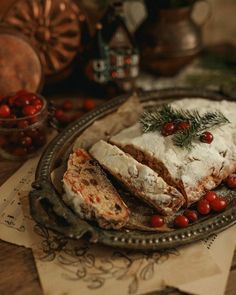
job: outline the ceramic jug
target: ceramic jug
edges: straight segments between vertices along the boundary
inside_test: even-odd
[[[209,3],[204,0],[190,1],[182,1],[182,5],[179,7],[171,8],[159,5],[161,1],[155,0],[145,0],[145,4],[147,9],[147,17],[143,23],[138,28],[135,35],[141,54],[141,64],[143,68],[156,74],[167,75],[174,75],[187,64],[200,52],[203,46],[202,37],[202,24],[197,23],[192,17],[196,2],[204,2]]]

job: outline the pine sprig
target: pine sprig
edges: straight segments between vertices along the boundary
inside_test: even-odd
[[[193,141],[199,137],[201,133],[205,131],[231,122],[219,111],[213,112],[207,112],[202,115],[196,110],[186,110],[180,109],[178,110],[167,104],[162,106],[161,108],[156,108],[150,111],[144,111],[140,118],[140,122],[144,133],[155,131],[160,131],[166,123],[171,122],[176,125],[181,122],[189,122],[189,128],[187,129],[177,131],[173,136],[173,140],[174,144],[180,147],[191,149],[193,146]]]
[[[194,147],[193,142],[199,135],[196,131],[196,127],[192,125],[187,129],[182,131],[175,134],[174,133],[173,140],[174,144],[177,146],[185,148],[190,150]]]

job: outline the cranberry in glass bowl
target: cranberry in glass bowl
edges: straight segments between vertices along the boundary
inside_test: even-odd
[[[47,123],[48,113],[46,100],[41,96],[37,94],[28,92],[24,90],[21,90],[16,93],[0,97],[0,155],[5,158],[14,160],[15,159],[22,159],[34,156],[39,149],[44,146],[47,140]]]

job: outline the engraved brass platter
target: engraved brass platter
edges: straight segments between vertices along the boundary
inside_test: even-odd
[[[58,165],[67,160],[70,150],[75,139],[90,125],[96,120],[101,118],[110,113],[114,112],[122,103],[126,101],[127,96],[122,96],[107,102],[89,113],[74,123],[69,126],[52,141],[47,148],[42,156],[37,168],[35,181],[32,185],[33,189],[29,194],[30,202],[31,214],[38,223],[59,233],[67,237],[75,239],[80,239],[83,235],[92,242],[96,242],[111,246],[134,249],[157,250],[176,247],[197,241],[203,239],[212,234],[217,233],[231,226],[236,223],[236,191],[228,189],[223,185],[219,189],[221,194],[231,200],[227,208],[224,212],[217,214],[213,214],[203,218],[184,229],[177,229],[170,232],[160,233],[147,232],[135,230],[105,230],[98,227],[92,223],[82,220],[69,209],[63,202],[61,197],[56,191],[51,181],[50,174]],[[218,93],[204,90],[200,90],[177,88],[179,89],[168,89],[141,93],[140,98],[142,102],[146,102],[155,100],[159,102],[167,102],[174,99],[189,98],[206,98],[214,100],[230,99]]]

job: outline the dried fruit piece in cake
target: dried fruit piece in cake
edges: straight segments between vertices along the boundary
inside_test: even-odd
[[[96,220],[101,228],[110,228],[118,229],[123,227],[127,222],[129,218],[129,210],[111,183],[107,178],[101,167],[99,165],[84,149],[78,149],[70,155],[68,162],[68,168],[63,177],[63,185],[65,192],[63,198],[66,204],[69,206],[82,218],[90,220]]]
[[[125,153],[117,147],[110,144],[100,139],[90,150],[91,155],[107,170],[118,179],[136,196],[140,198],[153,207],[157,209],[157,211],[164,215],[168,215],[178,211],[185,201],[184,197],[174,188],[168,185],[158,174],[148,167],[138,162],[129,155]]]

